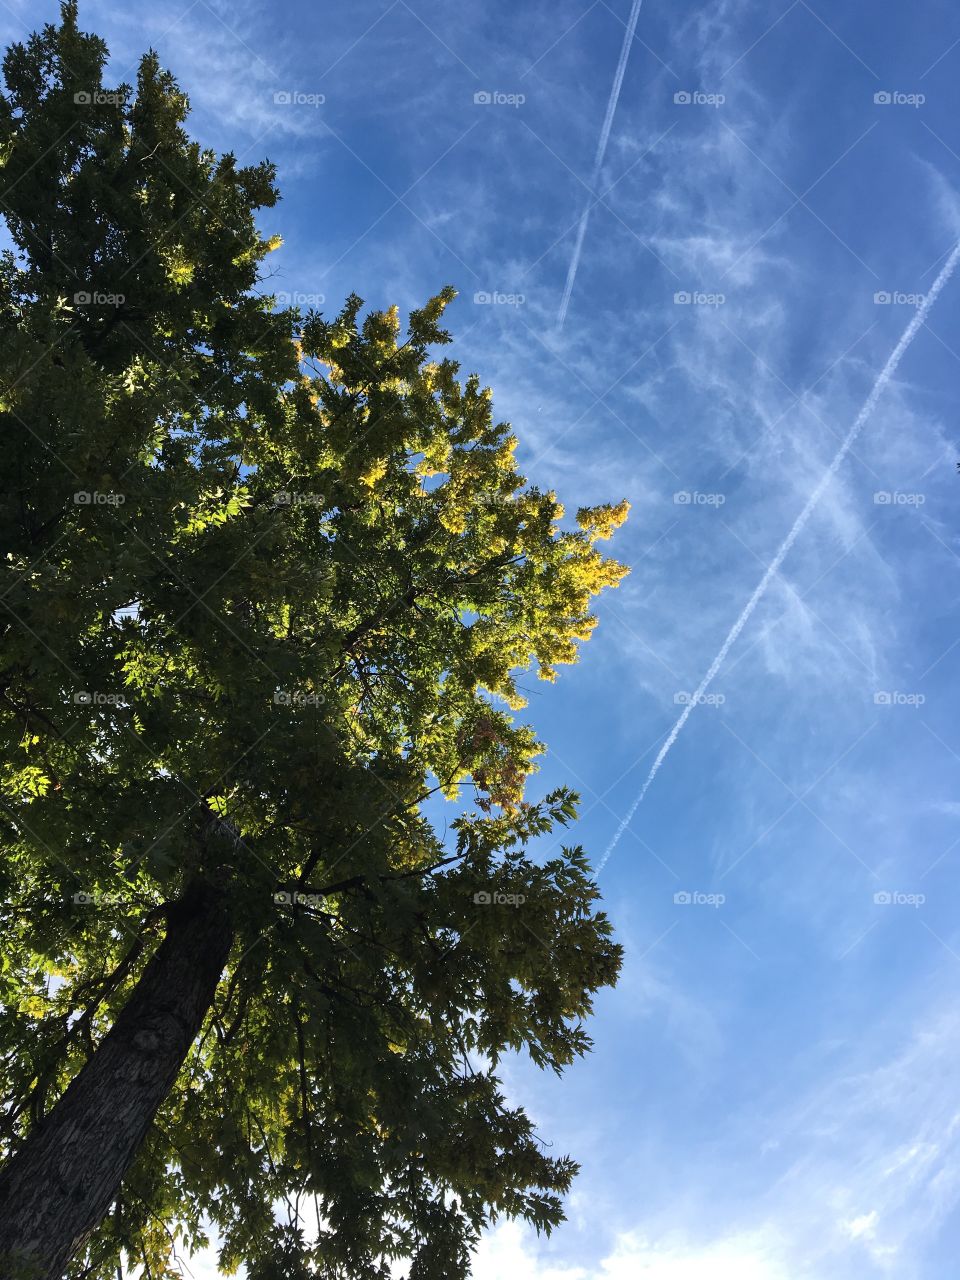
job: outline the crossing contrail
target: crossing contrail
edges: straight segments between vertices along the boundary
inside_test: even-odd
[[[834,457],[780,546],[739,616],[734,623],[715,658],[658,752],[641,790],[616,832],[597,866],[597,874],[603,868],[638,809],[665,759],[693,711],[716,676],[726,658],[805,526],[827,487],[834,478],[856,439],[874,411],[879,400],[942,290],[954,272],[960,257],[960,243],[957,243],[929,292],[925,296],[879,375],[861,409]]]
[[[636,28],[642,0],[634,0],[627,23],[624,38],[598,143],[590,186],[590,192],[578,226],[573,255],[570,264],[558,314],[557,327],[562,329],[579,264],[590,211],[597,198],[594,194],[597,186],[625,73],[627,63]]]

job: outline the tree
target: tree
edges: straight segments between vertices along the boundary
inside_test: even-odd
[[[593,628],[590,598],[625,572],[596,548],[626,517],[626,504],[580,510],[571,525],[557,500],[518,474],[509,426],[493,421],[490,392],[433,350],[450,340],[439,326],[450,288],[413,313],[403,342],[396,310],[366,313],[354,296],[334,320],[283,308],[256,288],[273,247],[254,219],[277,200],[271,165],[244,168],[189,141],[186,99],[152,53],[141,61],[136,88],[104,86],[105,43],[78,30],[76,4],[64,3],[60,22],[7,51],[0,113],[1,209],[16,247],[0,260],[0,521],[4,542],[0,652],[3,973],[0,1030],[0,1254],[3,1276],[113,1278],[122,1254],[156,1280],[170,1275],[173,1244],[201,1245],[205,1214],[220,1232],[224,1267],[246,1263],[251,1280],[387,1276],[391,1259],[409,1259],[412,1280],[465,1276],[480,1227],[503,1213],[551,1229],[577,1166],[545,1152],[525,1112],[506,1103],[496,1072],[504,1052],[521,1050],[558,1073],[590,1044],[582,1025],[596,990],[615,981],[620,958],[583,850],[545,842],[576,815],[570,790],[524,798],[540,744],[522,716],[521,673],[552,680]],[[443,796],[456,803],[448,827],[435,816]]]

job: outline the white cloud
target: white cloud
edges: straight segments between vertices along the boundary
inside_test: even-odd
[[[844,1229],[851,1239],[872,1238],[875,1234],[878,1218],[878,1213],[874,1210],[869,1213],[860,1215],[843,1224]]]
[[[691,1164],[679,1221],[664,1221],[663,1215],[636,1213],[647,1226],[613,1232],[589,1218],[589,1191],[580,1189],[581,1222],[564,1226],[547,1242],[517,1223],[502,1224],[485,1236],[477,1254],[475,1280],[501,1280],[518,1275],[528,1280],[792,1280],[844,1280],[851,1275],[892,1275],[907,1280],[916,1273],[918,1252],[960,1200],[960,1084],[954,1068],[960,1048],[960,1017],[933,1016],[916,1021],[884,1064],[857,1071],[864,1049],[851,1050],[823,1083],[797,1102],[784,1101],[780,1114],[730,1116],[730,1128],[778,1135],[764,1144],[771,1159],[783,1158],[786,1167],[761,1196],[744,1193],[725,1230],[716,1228],[718,1206],[709,1202],[706,1182],[697,1182],[702,1169]],[[718,1132],[714,1160],[730,1159],[726,1172],[714,1165],[709,1174],[731,1184],[726,1197],[734,1200],[740,1169],[731,1145]]]
[[[477,1253],[472,1280],[505,1280],[520,1276],[527,1280],[796,1280],[777,1256],[777,1244],[760,1236],[743,1236],[699,1246],[680,1240],[653,1242],[628,1232],[617,1239],[609,1253],[586,1267],[543,1260],[534,1243],[535,1238],[517,1223],[506,1223],[486,1236]]]

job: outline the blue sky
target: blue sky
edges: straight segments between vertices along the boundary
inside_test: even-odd
[[[347,293],[409,309],[450,281],[461,293],[449,314],[460,360],[494,388],[499,414],[515,423],[526,473],[573,506],[628,497],[634,509],[617,548],[633,575],[600,605],[601,624],[579,667],[530,692],[533,718],[550,747],[537,787],[568,781],[584,795],[578,838],[599,861],[633,802],[659,748],[803,506],[960,233],[960,10],[942,0],[920,6],[748,0],[681,6],[643,0],[599,174],[594,163],[633,5],[627,0],[534,3],[361,0],[348,6],[179,0],[127,5],[87,0],[80,17],[110,41],[114,77],[130,79],[138,53],[152,43],[192,97],[194,135],[249,162],[266,155],[278,163],[284,201],[264,222],[285,237],[270,287],[336,308]],[[952,1272],[960,1237],[960,753],[954,673],[960,653],[958,585],[960,278],[947,285],[887,391],[710,688],[712,702],[697,707],[599,877],[627,955],[621,987],[599,1000],[593,1055],[555,1083],[517,1061],[506,1076],[551,1141],[583,1162],[566,1225],[547,1242],[509,1224],[483,1242],[476,1275],[554,1280],[832,1280],[851,1276],[938,1280]],[[52,2],[0,4],[4,43],[56,13]],[[585,207],[591,208],[563,327],[556,322]]]

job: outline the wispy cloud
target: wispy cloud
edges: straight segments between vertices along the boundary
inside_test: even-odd
[[[960,244],[954,249],[881,371],[861,409],[833,458],[765,570],[759,582],[732,626],[716,656],[659,751],[642,788],[614,836],[597,867],[598,874],[608,860],[693,711],[698,707],[723,665],[729,653],[777,574],[794,544],[801,535],[824,493],[874,412],[881,396],[896,372],[902,358],[922,328],[941,291],[948,283],[960,258]]]
[[[598,142],[590,184],[590,193],[579,222],[577,229],[573,252],[558,313],[557,326],[562,328],[575,282],[592,205],[595,200],[594,193],[599,182],[607,147],[643,0],[633,0],[631,9],[625,29],[623,41]]]
[[[589,1261],[581,1260],[582,1243],[565,1228],[557,1244],[538,1245],[533,1234],[514,1224],[500,1227],[484,1239],[477,1256],[476,1280],[498,1280],[505,1275],[524,1275],[533,1280],[701,1280],[701,1276],[779,1280],[846,1280],[849,1275],[895,1275],[902,1280],[918,1275],[923,1247],[960,1198],[960,1087],[953,1064],[960,1046],[960,1024],[956,1017],[928,1012],[918,1017],[886,1061],[861,1070],[858,1065],[871,1055],[853,1046],[843,1059],[820,1056],[824,1082],[793,1103],[781,1101],[775,1111],[743,1110],[726,1121],[764,1140],[767,1161],[781,1169],[760,1193],[731,1206],[728,1191],[712,1206],[684,1198],[685,1223],[666,1213],[655,1231],[627,1227],[611,1234],[606,1223],[591,1221],[590,1203],[581,1203],[583,1236],[599,1231],[608,1244]],[[717,1178],[737,1179],[742,1153]],[[718,1210],[730,1216],[725,1230],[711,1231]]]

